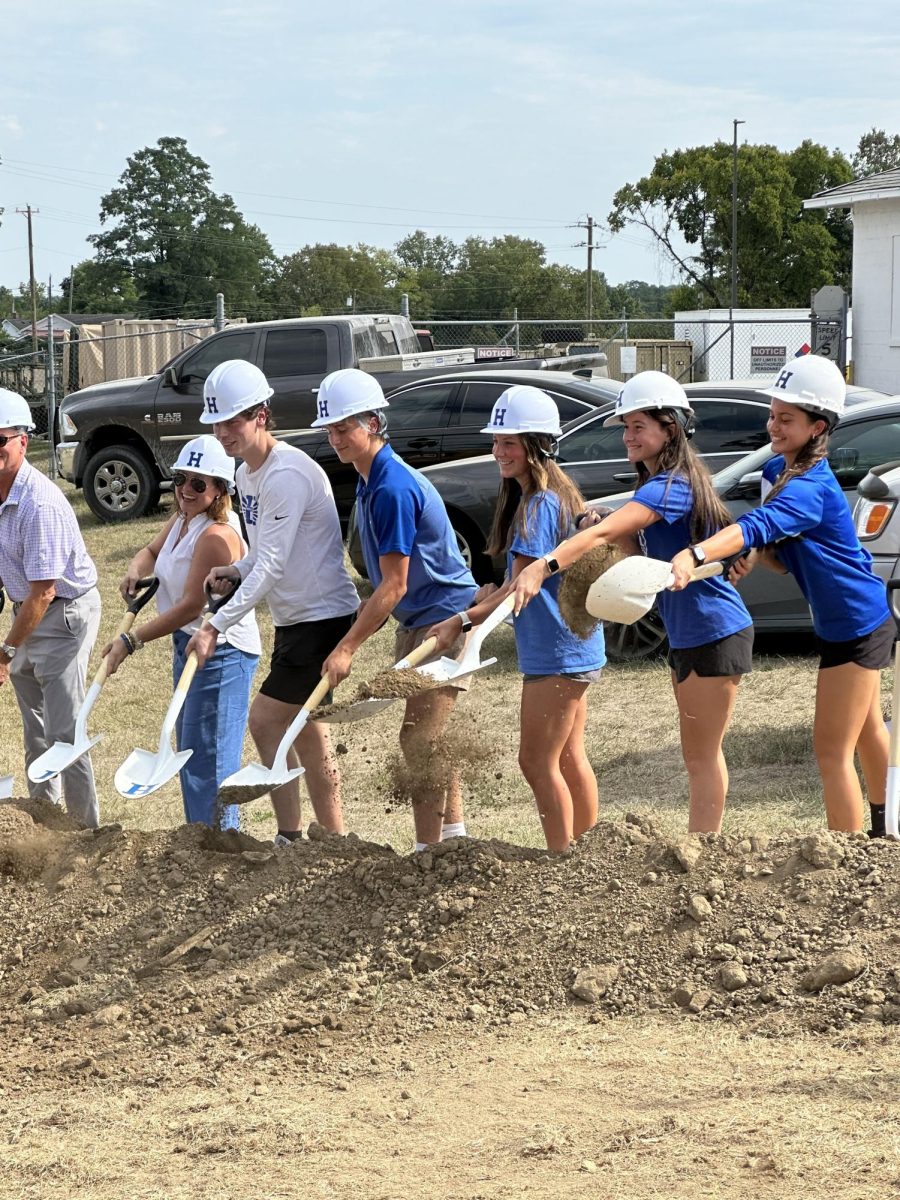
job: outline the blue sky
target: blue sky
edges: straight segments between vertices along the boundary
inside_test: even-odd
[[[27,277],[26,223],[14,210],[29,203],[41,212],[34,218],[36,273],[59,283],[70,266],[91,253],[84,237],[98,229],[99,198],[115,184],[128,155],[164,136],[180,136],[210,165],[216,190],[230,193],[245,216],[265,230],[279,255],[315,241],[390,246],[416,227],[456,239],[511,233],[541,239],[551,260],[584,266],[583,231],[573,227],[589,213],[605,222],[615,189],[647,172],[660,151],[731,138],[732,117],[742,118],[741,138],[791,148],[807,137],[850,153],[869,127],[900,132],[900,7],[895,0],[865,0],[859,4],[722,0],[716,5],[666,2],[448,0],[444,5],[262,0],[244,5],[206,0],[81,0],[80,4],[0,2],[4,48],[0,76],[0,283],[13,286]],[[671,283],[670,269],[641,234],[630,231],[610,239],[594,260],[613,283],[633,278]]]

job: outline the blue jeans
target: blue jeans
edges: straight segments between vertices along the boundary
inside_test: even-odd
[[[176,724],[177,750],[193,749],[193,754],[179,773],[186,821],[228,829],[239,828],[239,807],[233,804],[220,809],[217,798],[218,788],[222,781],[240,768],[252,680],[258,663],[258,657],[239,650],[227,643],[219,646],[203,668],[197,671]],[[186,662],[185,649],[190,637],[177,629],[173,635],[173,680],[177,683]]]

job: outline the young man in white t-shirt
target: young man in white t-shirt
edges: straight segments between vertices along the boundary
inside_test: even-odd
[[[250,548],[247,556],[232,566],[216,567],[208,581],[241,578],[241,588],[191,640],[185,652],[196,651],[202,666],[214,648],[217,635],[266,598],[276,629],[270,670],[251,706],[248,725],[264,765],[271,766],[284,732],[321,679],[323,662],[350,629],[360,601],[344,563],[341,530],[330,483],[322,468],[301,450],[277,441],[272,434],[269,401],[273,392],[261,370],[244,360],[229,360],[214,368],[205,383],[202,423],[209,424],[228,454],[243,460],[235,477]],[[309,721],[297,738],[287,766],[302,765],[317,821],[332,831],[343,832],[338,771],[325,725]],[[271,791],[281,845],[300,837],[301,812],[297,780]]]

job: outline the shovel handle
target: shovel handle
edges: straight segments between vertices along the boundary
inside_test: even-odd
[[[129,632],[134,623],[137,614],[148,602],[156,592],[159,586],[159,581],[155,576],[137,581],[138,594],[129,603],[123,616],[113,636],[112,641]],[[93,684],[100,688],[104,685],[108,672],[108,659],[104,656],[93,679]]]
[[[689,581],[693,582],[722,575],[725,567],[725,563],[719,561],[704,564],[695,568],[689,572]]]
[[[432,637],[427,639],[414,649],[403,659],[395,665],[394,669],[408,669],[416,666],[423,662],[432,655],[437,646],[437,637]]]
[[[318,706],[331,689],[331,684],[328,676],[324,675],[314,690],[302,706],[304,711],[310,712]]]

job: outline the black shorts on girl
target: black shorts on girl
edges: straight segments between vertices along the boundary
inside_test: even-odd
[[[260,693],[289,704],[302,704],[320,683],[323,663],[349,630],[356,616],[355,612],[342,616],[275,628],[274,644],[269,673],[259,689]],[[330,692],[321,703],[326,704],[332,702]]]
[[[819,670],[852,663],[867,669],[881,670],[890,665],[893,652],[893,646],[896,635],[895,623],[893,617],[889,617],[873,631],[859,638],[838,642],[830,642],[816,636],[815,640],[820,657]]]
[[[751,672],[754,630],[752,625],[733,634],[698,646],[680,649],[670,648],[667,657],[668,664],[674,673],[678,683],[683,683],[693,671],[700,677],[727,677],[744,675]]]

